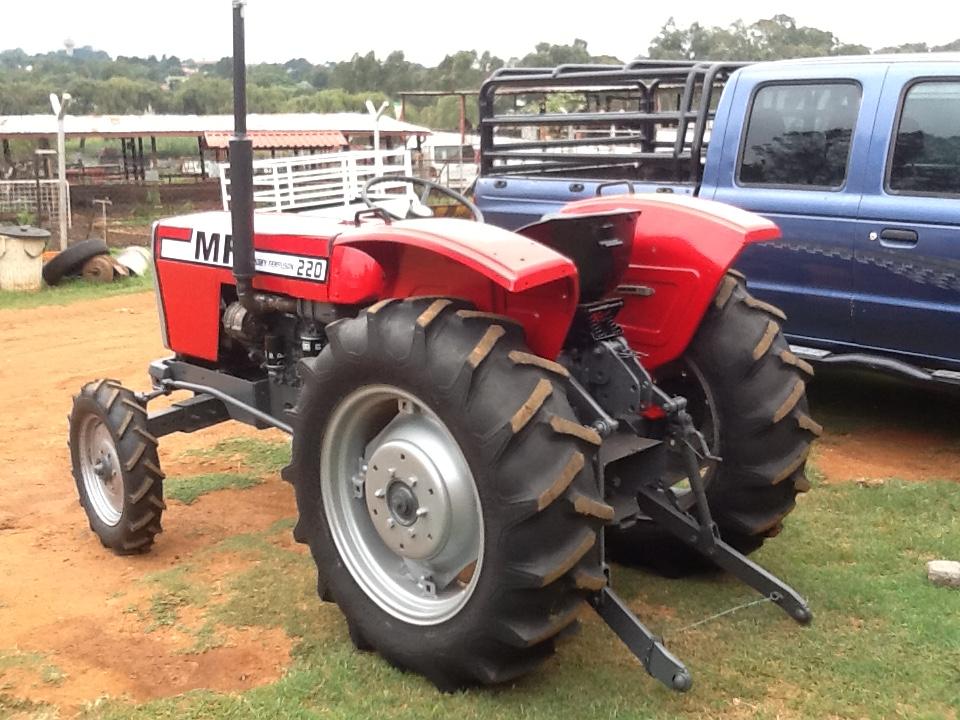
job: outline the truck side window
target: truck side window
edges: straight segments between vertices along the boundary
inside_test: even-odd
[[[861,87],[853,82],[771,84],[761,87],[754,96],[738,172],[739,183],[746,185],[762,185],[841,188],[845,181],[852,137],[860,105]]]
[[[960,81],[926,81],[914,84],[907,92],[901,111],[887,182],[888,189],[894,192],[917,195],[929,194],[944,195],[960,195]]]

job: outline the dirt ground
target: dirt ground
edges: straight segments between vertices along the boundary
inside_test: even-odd
[[[64,673],[62,683],[43,683],[16,668],[3,674],[4,693],[59,705],[65,712],[105,695],[144,699],[174,695],[197,687],[235,691],[277,679],[289,662],[290,639],[280,630],[252,629],[232,632],[225,645],[197,654],[182,653],[186,639],[172,627],[145,633],[143,620],[123,609],[150,594],[146,576],[175,566],[228,535],[265,529],[278,519],[294,515],[292,491],[277,476],[249,490],[224,490],[202,498],[193,505],[173,504],[164,518],[165,531],[153,552],[143,556],[117,558],[102,548],[89,530],[70,477],[65,422],[72,394],[88,379],[110,376],[135,389],[148,389],[147,363],[163,354],[152,292],[57,307],[0,311],[0,496],[0,652],[37,653]],[[848,481],[860,478],[960,479],[960,400],[850,373],[820,377],[811,390],[813,412],[828,428],[814,453],[815,466],[825,481]],[[189,473],[190,463],[183,453],[229,437],[255,433],[231,422],[194,435],[175,435],[162,439],[161,458],[169,475]]]
[[[228,535],[265,529],[276,520],[293,514],[292,490],[276,477],[250,490],[225,490],[192,505],[178,505],[164,517],[164,532],[153,553],[120,559],[102,548],[89,530],[70,475],[65,423],[72,395],[90,378],[111,377],[134,389],[149,389],[146,367],[150,360],[167,354],[161,344],[152,292],[56,307],[0,311],[0,466],[0,652],[38,653],[66,675],[60,684],[40,684],[32,674],[20,673],[28,687],[6,688],[11,695],[71,707],[107,695],[144,699],[175,694],[194,688],[243,689],[277,678],[289,662],[290,641],[281,630],[237,632],[227,645],[201,654],[183,654],[184,639],[170,628],[145,634],[143,620],[123,609],[150,594],[143,577],[169,568]],[[188,462],[176,459],[190,448],[209,446],[218,440],[255,432],[230,422],[196,435],[175,435],[163,439],[162,456],[168,474],[190,474]],[[3,682],[17,682],[17,672],[5,673]]]

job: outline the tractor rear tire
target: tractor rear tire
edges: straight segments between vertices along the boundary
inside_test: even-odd
[[[669,368],[657,369],[654,379],[672,391],[670,377],[683,376],[691,395],[699,395],[707,417],[694,418],[715,454],[723,460],[706,482],[711,512],[724,540],[746,554],[760,547],[766,538],[779,534],[784,519],[794,508],[796,495],[810,489],[804,470],[811,444],[822,429],[809,415],[805,384],[813,375],[813,368],[791,352],[779,326],[785,317],[780,310],[751,296],[738,273],[726,274],[707,314],[684,356]],[[648,522],[640,522],[628,529],[607,531],[612,556],[622,561],[643,564],[672,576],[711,565],[697,553]]]
[[[87,515],[90,527],[104,546],[121,555],[147,552],[161,530],[161,516],[165,507],[162,490],[163,474],[160,469],[156,439],[147,430],[147,412],[132,391],[111,380],[98,380],[85,385],[75,397],[69,420],[69,442],[73,474],[78,490],[80,503]]]
[[[292,414],[294,429],[292,461],[283,476],[294,483],[299,514],[294,538],[309,545],[318,570],[318,590],[322,599],[336,601],[346,618],[351,639],[359,650],[375,650],[396,667],[424,675],[442,690],[505,682],[531,671],[553,652],[556,638],[576,624],[587,597],[605,585],[600,556],[600,528],[614,513],[600,498],[593,462],[600,438],[594,431],[579,424],[564,394],[565,369],[528,352],[522,329],[510,319],[478,312],[456,299],[381,300],[354,318],[327,325],[329,343],[318,356],[301,362],[302,393]],[[417,579],[402,568],[412,565],[408,535],[393,539],[394,530],[422,539],[432,525],[413,524],[432,500],[422,493],[425,486],[451,498],[450,509],[424,513],[449,540],[421,561],[429,567],[454,544],[475,549],[459,556],[443,582],[433,570]],[[448,444],[428,455],[413,429],[448,440]],[[396,453],[388,471],[382,459],[393,442],[406,443],[406,456]],[[428,470],[448,461],[459,464],[459,478]],[[423,450],[418,469],[403,465]],[[461,519],[443,529],[444,522],[459,511]],[[379,486],[384,471],[393,479]],[[472,516],[478,531],[467,531]]]

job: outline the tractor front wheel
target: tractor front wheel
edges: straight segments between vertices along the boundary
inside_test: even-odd
[[[111,380],[98,380],[85,385],[75,397],[69,420],[69,442],[73,473],[81,504],[87,515],[90,527],[105,546],[120,554],[140,553],[149,550],[161,528],[161,516],[165,507],[162,497],[162,474],[157,453],[157,439],[147,431],[147,412],[132,391]]]
[[[353,318],[328,325],[329,344],[317,357],[302,362],[303,391],[294,412],[293,460],[284,475],[294,483],[299,515],[294,537],[309,545],[318,570],[320,597],[336,602],[346,617],[351,638],[359,649],[374,649],[399,668],[420,672],[442,689],[508,681],[532,669],[553,651],[555,638],[575,623],[588,595],[605,585],[599,554],[599,529],[614,511],[600,499],[592,462],[600,437],[577,422],[564,394],[565,369],[532,354],[525,347],[522,329],[507,319],[475,311],[464,303],[441,298],[380,302]]]

